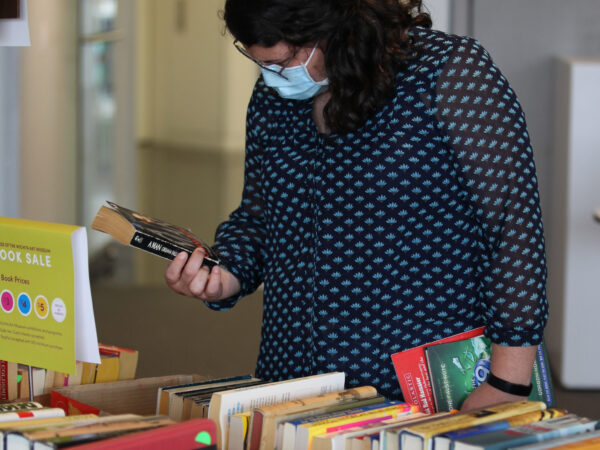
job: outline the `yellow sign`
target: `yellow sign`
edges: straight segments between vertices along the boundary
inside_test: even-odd
[[[75,360],[99,362],[96,332],[90,293],[87,265],[87,240],[84,228],[75,226],[0,217],[0,359],[62,372],[75,373]]]

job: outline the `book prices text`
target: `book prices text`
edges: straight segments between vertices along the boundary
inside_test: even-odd
[[[43,320],[49,317],[61,324],[65,319],[67,313],[65,303],[61,298],[54,298],[50,304],[45,295],[38,295],[34,297],[24,291],[15,296],[11,290],[5,289],[0,296],[0,305],[3,312],[7,314],[12,314],[15,310],[23,316],[30,316],[33,311],[37,319]]]

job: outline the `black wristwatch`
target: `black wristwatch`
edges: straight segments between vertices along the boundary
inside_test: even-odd
[[[506,393],[512,394],[514,395],[528,397],[532,390],[532,384],[527,385],[515,384],[495,376],[490,370],[487,380],[486,380],[489,385]]]

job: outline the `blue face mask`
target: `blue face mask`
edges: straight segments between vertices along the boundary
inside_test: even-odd
[[[311,98],[327,89],[328,83],[327,79],[317,82],[313,80],[308,71],[307,67],[315,51],[317,46],[315,46],[306,62],[299,65],[285,68],[281,73],[286,79],[276,73],[260,68],[266,85],[276,90],[281,97],[288,99],[303,100]],[[279,71],[281,67],[275,64],[267,67],[275,72]]]

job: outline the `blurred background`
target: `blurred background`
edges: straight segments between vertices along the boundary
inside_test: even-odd
[[[27,0],[27,10],[31,47],[0,47],[0,215],[87,226],[92,289],[99,339],[105,343],[140,349],[139,376],[194,372],[214,376],[253,371],[259,342],[262,296],[260,290],[228,312],[216,313],[198,302],[169,293],[164,284],[165,260],[116,244],[110,236],[88,229],[97,209],[107,200],[189,228],[210,243],[216,227],[239,202],[243,178],[245,111],[258,70],[235,50],[219,16],[224,0]],[[600,389],[600,333],[596,324],[600,311],[600,223],[594,222],[594,212],[600,204],[600,111],[600,1],[594,0],[424,0],[437,29],[475,37],[486,47],[517,93],[525,111],[535,155],[548,249],[551,319],[545,335],[558,388],[596,394]]]

